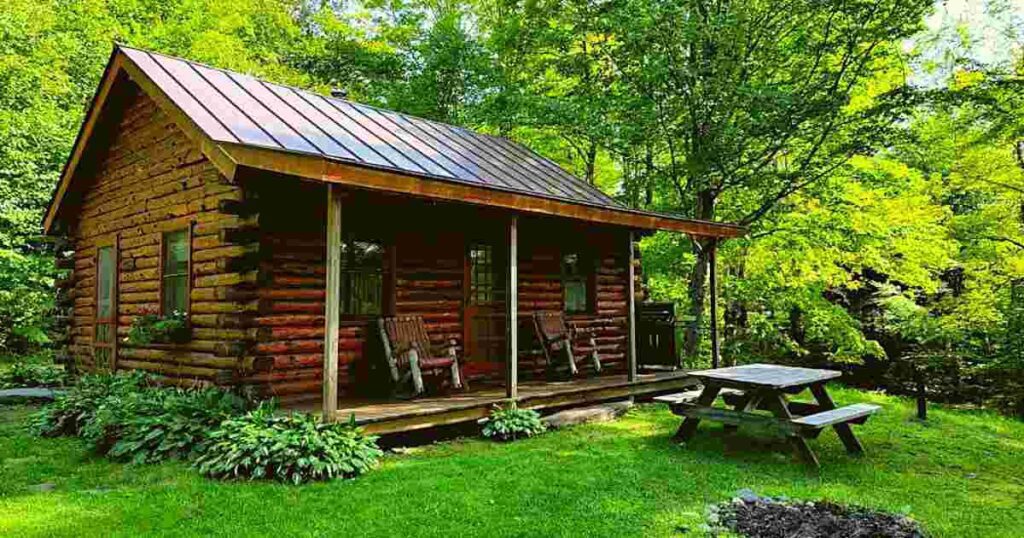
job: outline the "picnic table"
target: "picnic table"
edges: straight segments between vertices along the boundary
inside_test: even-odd
[[[765,426],[779,430],[787,437],[801,459],[816,467],[819,463],[816,456],[807,443],[807,438],[816,438],[827,426],[833,428],[850,454],[862,454],[864,449],[852,431],[851,424],[862,424],[880,407],[869,404],[854,404],[838,408],[827,392],[825,383],[842,375],[838,371],[763,364],[752,364],[724,368],[695,371],[688,374],[701,381],[704,387],[699,393],[692,392],[659,396],[654,400],[669,404],[674,414],[685,417],[675,436],[676,441],[686,443],[696,434],[700,420],[711,420],[725,424],[730,432],[743,425]],[[815,403],[790,401],[788,397],[801,392],[809,388]],[[719,396],[733,409],[712,406]],[[768,410],[772,415],[758,414],[756,410]]]

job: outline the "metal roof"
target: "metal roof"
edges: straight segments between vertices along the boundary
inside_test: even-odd
[[[625,210],[623,205],[596,188],[522,145],[506,139],[290,87],[263,81],[247,75],[214,68],[186,60],[126,47],[118,48],[162,90],[205,134],[215,141],[311,155],[359,165],[543,197]]]

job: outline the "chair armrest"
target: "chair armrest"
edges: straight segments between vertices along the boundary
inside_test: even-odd
[[[454,339],[450,339],[447,343],[437,344],[431,346],[431,352],[437,354],[447,354],[451,353],[453,355],[455,354],[455,350],[457,350],[457,341]]]

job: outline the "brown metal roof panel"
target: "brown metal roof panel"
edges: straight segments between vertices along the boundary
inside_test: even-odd
[[[619,203],[592,185],[569,173],[556,164],[522,145],[501,137],[482,135],[488,138],[498,145],[507,148],[510,153],[517,154],[527,162],[541,175],[548,176],[573,190],[578,195],[595,202],[619,206]]]
[[[207,82],[194,70],[190,63],[174,58],[151,54],[155,61],[189,93],[198,101],[242,142],[268,147],[281,147],[271,137]]]
[[[333,99],[332,103],[350,117],[394,147],[410,160],[414,162],[428,173],[436,176],[460,179],[469,179],[460,177],[447,168],[435,158],[434,152],[421,151],[412,141],[409,136],[390,122],[383,121],[380,114],[367,107],[358,105],[344,100]]]
[[[562,198],[572,198],[572,192],[558,184],[543,177],[538,177],[531,170],[525,169],[514,159],[509,158],[505,151],[499,151],[490,144],[486,143],[477,133],[460,128],[446,125],[448,133],[465,142],[467,146],[473,148],[474,154],[490,163],[507,171],[514,182],[513,188],[520,190],[537,194]]]
[[[450,158],[444,147],[431,137],[426,136],[422,133],[409,128],[408,124],[402,122],[398,114],[351,102],[351,106],[358,110],[383,128],[391,132],[424,157],[444,169],[449,176],[476,183],[488,183],[485,179],[463,166],[457,160]]]
[[[254,97],[238,84],[225,72],[202,66],[194,65],[197,72],[240,110],[245,115],[258,125],[283,148],[294,151],[319,153],[319,150],[292,128],[284,122],[270,109],[263,103]]]
[[[239,142],[239,139],[235,136],[199,102],[183,88],[144,51],[122,48],[122,50],[141,71],[148,77],[202,130],[215,140],[234,142]]]
[[[331,100],[309,92],[298,92],[310,103],[357,139],[366,145],[389,162],[389,167],[421,174],[426,173],[426,170],[419,166],[390,144],[387,139],[383,139],[375,133],[368,130],[337,107]]]
[[[493,164],[475,154],[472,148],[459,138],[448,133],[447,126],[419,118],[401,115],[397,115],[400,119],[429,138],[436,140],[447,149],[449,158],[456,160],[463,167],[471,170],[486,183],[502,187],[518,187],[519,181],[511,176],[504,168]]]
[[[314,146],[316,150],[324,155],[336,158],[359,161],[357,157],[342,146],[323,130],[273,92],[263,83],[252,77],[240,74],[230,73],[231,77],[251,95],[262,103],[293,130]]]
[[[303,97],[304,92],[280,85],[269,83],[263,84],[286,103],[294,110],[315,125],[338,145],[346,150],[356,162],[390,167],[394,165],[368,145],[362,142],[340,126],[307,99]],[[349,159],[349,156],[329,154],[333,157]]]

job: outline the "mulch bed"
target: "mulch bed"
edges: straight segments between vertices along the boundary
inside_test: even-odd
[[[709,518],[714,526],[751,538],[922,538],[926,536],[917,523],[905,516],[870,510],[865,508],[841,505],[826,501],[806,502],[794,502],[757,496],[748,491],[732,501],[712,507]]]

